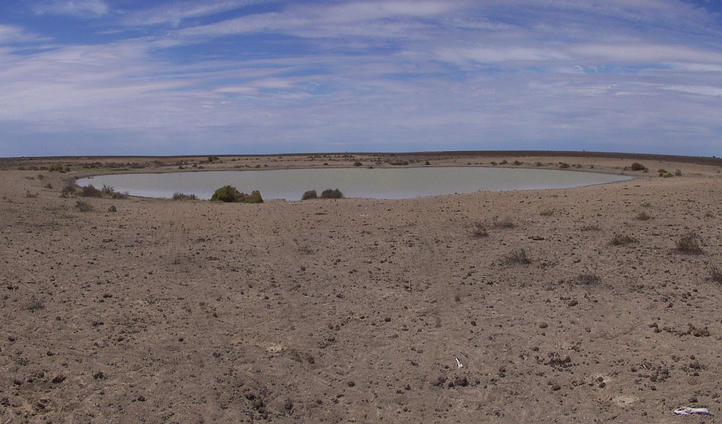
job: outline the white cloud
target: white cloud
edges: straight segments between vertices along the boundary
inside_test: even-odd
[[[39,15],[43,15],[47,14],[54,15],[66,15],[80,17],[97,17],[102,16],[108,13],[109,9],[106,3],[102,0],[51,0],[40,3],[33,7],[33,11]]]

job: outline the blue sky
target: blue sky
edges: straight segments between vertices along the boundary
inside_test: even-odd
[[[544,0],[294,1],[238,0],[195,1],[77,0],[0,0],[0,156],[41,155],[174,154],[519,149],[611,151],[722,156],[722,2],[715,0]]]

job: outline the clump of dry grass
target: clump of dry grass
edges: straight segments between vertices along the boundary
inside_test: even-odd
[[[524,248],[518,249],[513,250],[503,258],[502,263],[509,265],[514,265],[519,264],[526,265],[531,263],[532,261],[527,254]]]
[[[80,211],[83,212],[88,212],[93,210],[94,208],[88,202],[80,200],[76,201],[75,207]]]
[[[554,214],[554,210],[552,209],[546,209],[539,212],[540,216],[551,216]]]
[[[651,216],[646,213],[647,212],[641,211],[636,217],[637,220],[644,221],[651,219]]]
[[[598,275],[591,273],[582,273],[577,276],[574,281],[579,284],[588,286],[597,284],[602,280]]]
[[[590,225],[586,225],[580,228],[580,231],[601,231],[601,229],[598,225],[594,224],[588,224]]]
[[[510,217],[505,217],[500,219],[499,219],[494,222],[494,228],[510,229],[515,227],[516,226]]]
[[[681,253],[690,254],[702,254],[703,250],[699,244],[698,238],[695,232],[691,232],[681,237],[676,244],[676,250]]]
[[[722,272],[719,268],[715,267],[714,266],[711,270],[711,272],[710,279],[715,282],[720,283],[722,284]]]
[[[479,222],[475,222],[473,225],[472,232],[472,236],[476,238],[488,237],[488,232],[485,225],[483,223]]]
[[[26,309],[32,312],[36,312],[35,311],[44,309],[45,307],[44,303],[35,297],[34,296],[26,307]]]
[[[611,241],[610,242],[611,245],[617,246],[621,246],[628,245],[634,243],[638,241],[637,239],[631,236],[622,234],[615,234]]]

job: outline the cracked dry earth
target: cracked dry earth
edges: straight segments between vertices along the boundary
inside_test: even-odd
[[[257,205],[141,199],[84,199],[93,210],[82,212],[76,208],[77,197],[60,198],[58,175],[34,171],[2,170],[0,225],[0,423],[94,423],[357,422],[361,423],[476,422],[711,422],[722,413],[721,321],[722,283],[713,269],[722,269],[722,181],[716,169],[689,175],[672,178],[644,177],[620,183],[567,190],[489,192],[392,201],[355,199],[273,202]],[[707,407],[714,416],[678,417],[671,412],[679,406]],[[701,252],[680,252],[676,242],[693,232]],[[613,243],[617,236],[627,236],[627,243]]]

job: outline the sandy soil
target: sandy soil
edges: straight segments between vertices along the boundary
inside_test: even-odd
[[[489,192],[395,201],[353,199],[294,202],[275,201],[259,205],[164,200],[60,197],[68,178],[95,172],[137,170],[218,169],[318,166],[390,165],[375,155],[225,157],[208,164],[205,158],[83,158],[4,160],[0,168],[0,423],[68,423],[383,422],[403,423],[434,422],[714,422],[722,413],[722,313],[722,282],[713,280],[715,266],[722,272],[722,178],[719,165],[643,158],[649,173],[624,171],[634,160],[628,157],[515,157],[509,153],[506,165],[557,167],[560,161],[586,169],[638,176],[629,182],[567,190]],[[478,155],[410,156],[411,165],[488,165],[503,158]],[[672,410],[681,406],[706,406],[713,417],[677,417]],[[689,232],[697,235],[701,253],[678,252],[676,243]],[[681,176],[658,178],[656,169],[681,170]],[[86,201],[94,210],[82,212],[75,205]],[[55,163],[70,172],[48,172]]]

